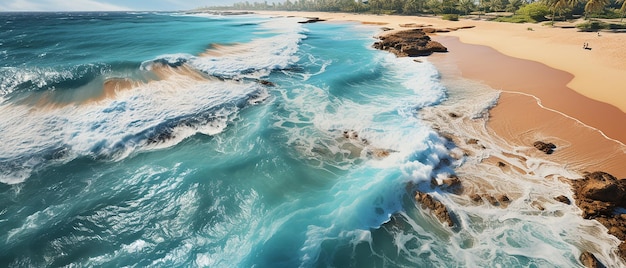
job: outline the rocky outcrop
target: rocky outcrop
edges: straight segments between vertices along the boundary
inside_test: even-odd
[[[547,154],[552,154],[556,148],[556,147],[557,146],[552,143],[546,143],[541,141],[537,141],[533,143],[533,146],[537,149]]]
[[[610,174],[603,172],[594,172],[588,174],[582,179],[573,181],[574,190],[578,201],[591,201],[589,200],[605,202],[612,204],[613,206],[626,207],[626,179],[618,179]]]
[[[397,32],[385,35],[379,37],[380,41],[374,43],[373,47],[377,49],[388,51],[399,57],[406,57],[427,56],[435,52],[447,52],[447,48],[439,43],[430,39],[422,29],[412,29]]]
[[[618,179],[610,174],[603,172],[594,172],[586,174],[584,178],[572,181],[574,196],[577,205],[582,211],[582,216],[586,219],[594,219],[607,227],[609,234],[613,235],[622,241],[626,241],[626,214],[616,212],[617,207],[626,208],[626,179]],[[619,252],[622,258],[626,259],[626,242],[622,242],[619,248]]]
[[[434,214],[442,223],[446,223],[451,228],[454,224],[450,215],[446,207],[439,201],[433,198],[431,195],[417,191],[415,195],[415,200],[420,203],[422,208],[431,210],[432,214]]]

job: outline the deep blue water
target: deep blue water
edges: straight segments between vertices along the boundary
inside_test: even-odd
[[[570,249],[559,241],[547,245],[561,250],[554,259],[497,248],[498,242],[477,243],[474,251],[462,243],[468,234],[451,231],[420,210],[412,200],[412,185],[427,184],[434,175],[453,173],[448,155],[451,145],[420,121],[416,113],[425,106],[436,105],[447,98],[434,66],[396,57],[370,48],[378,29],[349,23],[297,24],[298,18],[129,13],[0,13],[0,231],[0,266],[93,266],[324,267],[439,267],[488,265],[543,267],[578,263]],[[515,228],[522,230],[537,228],[524,223]],[[517,247],[513,242],[500,247]],[[549,242],[550,236],[536,238]]]

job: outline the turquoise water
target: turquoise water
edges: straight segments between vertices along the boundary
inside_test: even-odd
[[[484,239],[476,236],[473,249],[468,233],[445,227],[417,207],[411,197],[416,186],[427,192],[430,178],[450,174],[458,161],[448,158],[453,146],[420,121],[416,113],[426,106],[437,105],[448,97],[433,65],[400,58],[370,48],[378,29],[349,23],[297,24],[298,18],[127,13],[13,13],[0,15],[0,171],[0,265],[5,266],[80,266],[331,267],[437,267],[468,266],[537,267],[578,265],[570,240],[559,238],[559,231],[546,232],[541,229],[548,223],[521,220],[517,215],[483,225],[498,231]],[[105,81],[135,81],[132,87],[103,98]],[[174,74],[159,77],[161,68]],[[543,251],[529,249],[540,243]],[[261,78],[275,86],[259,83]]]

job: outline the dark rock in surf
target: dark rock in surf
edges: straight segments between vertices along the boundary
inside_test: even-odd
[[[594,255],[586,251],[580,255],[579,259],[584,266],[588,268],[595,268],[604,267],[604,265],[602,265]]]
[[[447,52],[447,48],[439,43],[430,39],[422,29],[412,29],[388,34],[379,37],[380,41],[374,43],[373,47],[377,49],[388,51],[399,57],[405,57],[428,56],[435,52]]]
[[[258,80],[258,84],[259,83],[266,86],[270,87],[274,87],[275,85],[275,84],[269,81],[265,80]]]
[[[488,194],[483,194],[484,199],[488,201],[491,205],[495,206],[499,206],[500,204],[497,199],[493,196]]]
[[[556,148],[556,147],[557,146],[552,143],[546,143],[541,141],[537,141],[533,143],[533,146],[537,149],[547,154],[552,154]]]
[[[481,203],[483,202],[482,197],[478,194],[475,193],[469,196],[472,201],[477,203]]]
[[[510,202],[511,201],[507,195],[505,194],[500,194],[497,198],[497,200],[501,203],[505,204]]]
[[[558,196],[554,198],[555,200],[565,204],[569,205],[571,204],[571,200],[567,197],[563,195],[559,195],[561,196]]]
[[[446,207],[439,201],[435,199],[430,195],[425,193],[420,192],[416,192],[415,196],[415,200],[421,204],[422,209],[429,209],[442,223],[446,223],[451,228],[454,224],[450,215]]]
[[[449,175],[448,178],[447,178],[442,181],[442,186],[446,186],[444,187],[449,188],[459,187],[461,186],[461,182],[459,178],[455,175]]]
[[[466,143],[467,144],[478,144],[479,141],[477,140],[479,139],[471,138],[467,140]]]
[[[320,19],[317,17],[308,17],[306,21],[303,21],[297,22],[303,24],[309,23],[313,23],[318,22],[325,21],[324,19]]]

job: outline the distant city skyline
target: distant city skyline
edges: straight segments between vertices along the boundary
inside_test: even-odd
[[[245,0],[199,0],[195,1],[173,0],[135,0],[131,1],[125,0],[74,0],[70,1],[66,0],[3,0],[0,4],[0,12],[5,11],[122,11],[126,10],[131,11],[162,11],[185,10],[208,6],[228,6],[240,2],[245,2]],[[269,0],[268,3],[273,3],[284,2],[284,0]],[[250,3],[263,1],[248,0]]]

